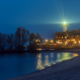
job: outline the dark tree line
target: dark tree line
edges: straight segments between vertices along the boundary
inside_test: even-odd
[[[30,34],[29,30],[27,30],[23,27],[21,27],[17,28],[17,31],[15,33],[15,34],[10,33],[12,34],[4,34],[0,33],[0,52],[7,51],[20,51],[24,50],[24,46],[26,43],[30,43],[29,44],[28,50],[29,48],[31,50],[34,46],[35,48],[36,43],[35,39],[36,41],[37,39],[41,41],[40,42],[41,44],[42,40],[41,36],[37,33],[36,35],[33,33]],[[32,47],[32,45],[33,45],[33,46]]]
[[[36,50],[36,48],[39,48],[39,45],[36,44],[38,43],[42,43],[43,39],[41,37],[37,32],[36,36],[34,33],[31,33],[29,38],[29,42],[30,46],[29,44],[27,48],[30,50]],[[37,39],[37,42],[36,41]]]

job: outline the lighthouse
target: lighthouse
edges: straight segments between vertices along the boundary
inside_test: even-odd
[[[66,32],[67,30],[67,24],[64,20],[63,25],[63,32]]]

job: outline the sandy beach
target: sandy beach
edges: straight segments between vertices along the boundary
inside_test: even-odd
[[[53,65],[45,68],[45,69],[37,71],[33,73],[26,75],[14,78],[10,79],[5,79],[8,80],[80,80],[80,56],[74,58],[73,59],[61,62]]]

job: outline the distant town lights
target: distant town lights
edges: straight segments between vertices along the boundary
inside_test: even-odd
[[[38,40],[35,41],[38,42]]]
[[[36,41],[35,39],[35,42],[39,42],[41,41],[37,39]]]

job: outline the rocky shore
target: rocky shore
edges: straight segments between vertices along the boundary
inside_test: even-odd
[[[22,76],[16,78],[8,79],[6,80],[80,80],[80,56],[74,58],[73,59],[61,62],[56,64],[49,67],[47,67],[44,69],[30,74]]]

